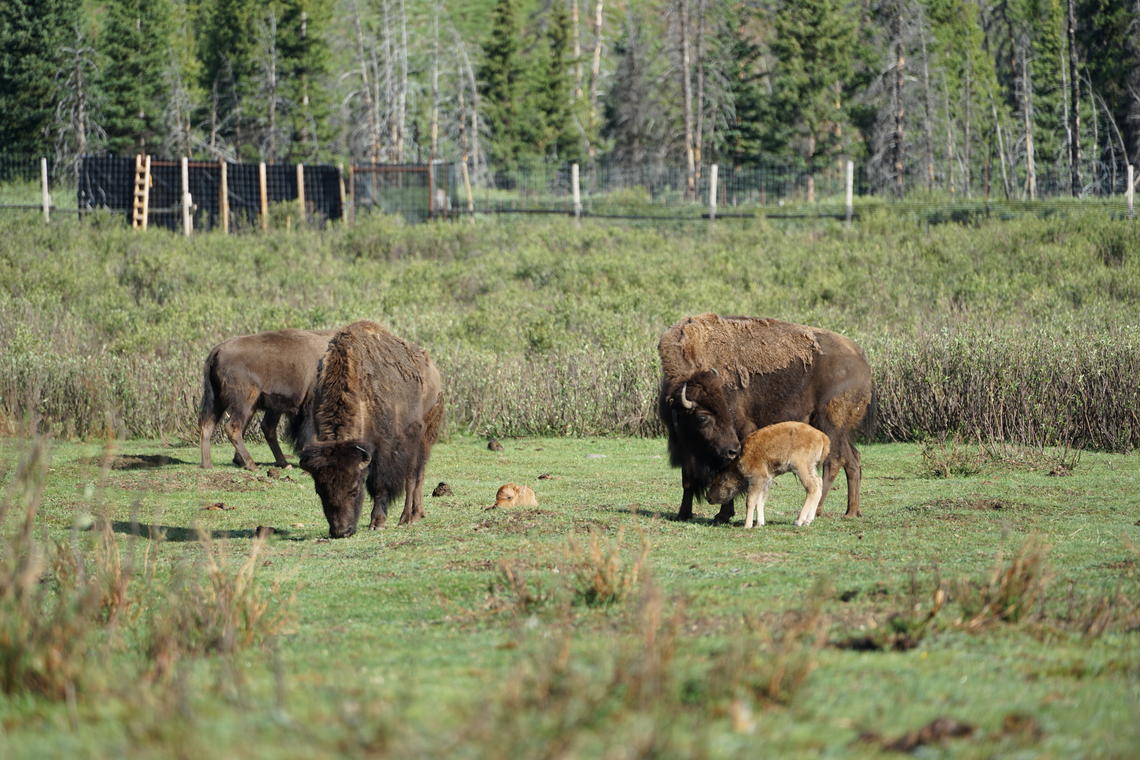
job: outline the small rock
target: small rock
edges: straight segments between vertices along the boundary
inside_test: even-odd
[[[553,479],[553,476],[549,473],[543,473],[537,476],[539,480],[548,480]]]
[[[430,494],[434,497],[448,496],[453,495],[451,487],[446,483],[441,481]]]
[[[253,538],[266,538],[276,533],[276,529],[269,526],[257,526],[253,532]]]
[[[493,438],[488,441],[487,448],[492,451],[502,451],[503,447],[501,443],[496,439]]]

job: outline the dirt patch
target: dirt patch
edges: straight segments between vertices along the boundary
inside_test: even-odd
[[[489,517],[477,523],[473,529],[475,531],[491,531],[507,534],[519,534],[526,533],[541,527],[549,522],[546,518],[555,514],[552,512],[539,509],[524,509],[520,510],[487,510]]]
[[[995,511],[1013,509],[1020,507],[1017,503],[1002,499],[990,498],[956,498],[952,499],[941,499],[923,506],[944,509],[967,509],[977,511]]]
[[[972,736],[976,730],[974,726],[951,718],[941,717],[918,729],[907,733],[893,740],[885,738],[875,732],[864,733],[857,741],[861,743],[879,744],[884,750],[905,753],[909,753],[922,746],[932,744],[938,744],[949,738],[964,738]]]

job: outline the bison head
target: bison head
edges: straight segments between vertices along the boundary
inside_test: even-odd
[[[733,500],[747,489],[748,483],[735,464],[727,467],[713,477],[705,492],[705,496],[709,504],[723,504]]]
[[[685,381],[675,383],[667,398],[674,417],[674,426],[688,441],[699,444],[721,462],[726,463],[736,458],[740,452],[740,439],[736,431],[735,420],[728,402],[724,383],[716,369],[695,373]]]
[[[303,449],[300,455],[300,466],[313,477],[315,488],[320,498],[329,527],[329,533],[331,538],[344,538],[355,534],[362,507],[364,478],[372,459],[373,446],[363,441],[314,442]]]

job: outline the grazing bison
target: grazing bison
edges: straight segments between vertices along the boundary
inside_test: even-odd
[[[223,429],[235,448],[234,463],[250,470],[258,469],[243,442],[243,431],[255,412],[264,409],[261,429],[279,467],[287,466],[287,462],[277,439],[277,427],[282,413],[293,422],[309,395],[316,377],[317,365],[335,331],[329,330],[315,331],[288,329],[230,338],[215,346],[210,352],[204,364],[202,397],[199,416],[201,468],[211,468],[210,442],[217,423],[228,413]]]
[[[818,513],[840,467],[846,472],[848,495],[846,516],[859,516],[861,464],[851,439],[872,404],[871,370],[859,345],[831,331],[769,319],[704,314],[680,320],[663,333],[658,346],[663,372],[658,399],[658,412],[666,428],[671,464],[681,469],[683,493],[677,519],[691,519],[693,498],[704,495],[712,478],[740,453],[742,440],[756,429],[782,421],[801,421],[825,432],[832,444],[824,463],[823,486]],[[734,515],[732,499],[723,503],[716,519],[723,523]]]
[[[399,524],[408,524],[424,516],[423,485],[425,467],[443,420],[444,407],[441,376],[425,351],[397,337],[374,322],[358,321],[335,333],[320,363],[314,391],[296,425],[293,438],[300,451],[300,466],[312,476],[334,539],[354,535],[363,503],[362,483],[373,500],[370,529],[385,525],[388,504],[403,492],[406,500]]]
[[[794,522],[794,526],[804,526],[813,522],[822,493],[822,480],[816,472],[817,465],[829,454],[830,441],[824,433],[802,422],[788,421],[767,426],[753,432],[742,441],[742,453],[733,463],[716,475],[708,486],[706,494],[710,502],[722,503],[731,500],[742,491],[746,492],[746,509],[745,528],[752,528],[755,520],[760,526],[765,524],[765,504],[771,483],[778,476],[787,472],[795,472],[807,494],[799,516]]]

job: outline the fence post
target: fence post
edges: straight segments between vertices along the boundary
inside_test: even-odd
[[[850,227],[853,217],[853,161],[847,160],[845,166],[845,224]]]
[[[337,164],[338,176],[338,187],[339,199],[341,204],[342,220],[342,224],[347,226],[349,220],[346,202],[345,175],[342,162]]]
[[[305,190],[304,189],[304,167],[302,163],[298,163],[296,167],[297,195],[300,217],[300,223],[304,223],[306,219]]]
[[[260,223],[261,229],[264,231],[268,230],[269,223],[268,214],[267,184],[266,169],[266,163],[263,161],[259,163],[259,201]]]
[[[228,172],[227,163],[224,158],[219,161],[220,178],[219,183],[219,212],[222,231],[224,235],[229,233],[229,211],[228,186]]]
[[[41,157],[40,161],[41,175],[41,193],[42,209],[45,223],[50,223],[50,214],[51,200],[49,190],[47,161],[46,157]]]
[[[709,205],[709,219],[713,221],[716,217],[717,197],[718,173],[718,164],[713,163],[710,168],[709,181],[709,195],[708,199]]]
[[[571,179],[573,207],[573,214],[576,219],[580,219],[582,212],[582,207],[580,189],[579,163],[571,163]]]
[[[188,158],[184,156],[181,160],[182,213],[183,223],[183,231],[185,236],[190,236],[192,229],[192,217],[191,212],[192,198],[189,189],[189,181]]]
[[[1133,178],[1135,174],[1135,168],[1129,163],[1129,189],[1124,191],[1124,195],[1129,199],[1129,219],[1134,219],[1137,212],[1132,204],[1137,193],[1137,187]],[[44,214],[48,213],[46,210]]]
[[[467,210],[469,214],[473,215],[475,210],[473,196],[473,192],[466,158],[464,158],[461,163],[462,176],[465,192],[467,204]]]

